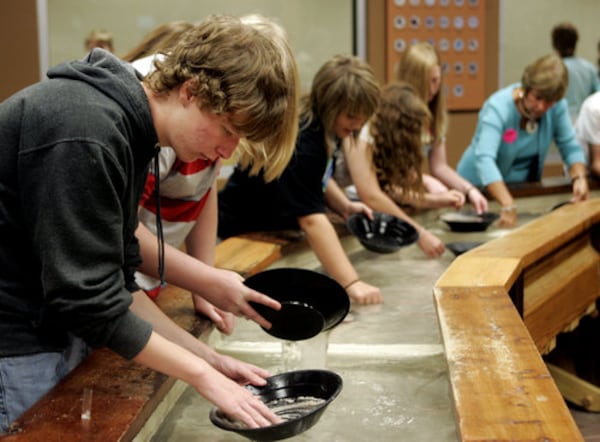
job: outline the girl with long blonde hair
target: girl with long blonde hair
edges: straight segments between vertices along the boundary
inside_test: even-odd
[[[398,64],[395,78],[399,81],[405,81],[413,85],[422,100],[427,103],[432,116],[431,123],[424,134],[424,144],[427,148],[428,164],[431,175],[424,175],[423,179],[426,192],[423,198],[415,198],[414,194],[406,193],[401,195],[401,202],[425,208],[433,207],[453,206],[460,209],[468,200],[479,214],[488,210],[488,201],[475,186],[461,176],[448,164],[446,150],[447,111],[445,103],[442,66],[440,55],[433,46],[426,42],[419,42],[408,47]]]

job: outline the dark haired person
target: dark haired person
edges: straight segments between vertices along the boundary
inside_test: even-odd
[[[595,66],[590,62],[580,57],[576,56],[576,47],[579,36],[576,27],[571,23],[563,22],[556,25],[552,30],[551,34],[553,47],[563,60],[569,74],[568,87],[565,97],[568,104],[571,121],[575,121],[582,105],[583,101],[590,95],[600,90],[600,83]]]

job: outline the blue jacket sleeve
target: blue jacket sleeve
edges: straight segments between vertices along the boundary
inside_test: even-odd
[[[480,182],[484,187],[491,183],[503,180],[502,174],[497,165],[497,160],[502,137],[502,133],[504,126],[503,116],[497,107],[488,102],[481,112],[479,118],[477,139],[474,145],[474,166]]]

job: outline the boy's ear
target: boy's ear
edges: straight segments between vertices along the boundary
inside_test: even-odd
[[[182,104],[186,105],[194,101],[195,97],[192,93],[190,89],[190,85],[194,81],[190,79],[185,82],[180,86],[179,91],[179,98],[182,103]]]

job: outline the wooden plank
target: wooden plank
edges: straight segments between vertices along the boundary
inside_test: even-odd
[[[572,192],[572,185],[569,178],[565,177],[563,173],[563,163],[555,165],[558,167],[552,167],[548,168],[551,176],[544,176],[541,181],[516,183],[509,183],[507,186],[514,198],[520,198],[525,197],[563,193],[567,195]],[[588,184],[591,191],[600,188],[600,183],[594,179],[588,179]],[[557,174],[549,169],[556,169],[559,173]]]
[[[456,257],[452,264],[441,276],[436,283],[436,287],[461,287],[466,285],[475,287],[484,285],[485,286],[504,287],[507,292],[521,272],[521,264],[519,259],[513,257],[501,258],[503,257],[483,256],[472,255],[473,250]]]
[[[504,288],[435,288],[434,296],[449,367],[450,380],[455,407],[458,430],[462,441],[583,441],[582,436],[516,310]]]
[[[527,287],[527,301],[525,305],[526,311],[534,311],[549,300],[555,292],[565,290],[570,280],[585,272],[589,269],[597,271],[600,257],[590,244],[588,236],[583,235],[569,242],[549,255],[523,270],[524,276],[524,282]],[[594,287],[598,287],[598,276],[587,281]]]
[[[458,257],[436,283],[434,298],[449,367],[450,379],[460,436],[462,441],[483,441],[582,440],[582,436],[540,355],[540,349],[550,344],[559,332],[577,323],[580,317],[589,313],[600,293],[600,258],[593,244],[597,242],[597,224],[600,220],[600,199],[562,207],[515,230],[504,237],[495,239]],[[509,292],[518,286],[522,294],[524,322],[509,297]]]
[[[0,438],[3,442],[42,441],[46,442],[113,441],[130,441],[142,426],[145,421],[172,386],[175,380],[153,370],[122,358],[113,352],[106,349],[101,349],[93,352],[63,380],[21,416],[11,427],[11,434]],[[212,323],[194,314],[191,297],[188,292],[173,286],[167,286],[158,298],[157,303],[174,321],[194,335],[203,338],[210,329]],[[87,389],[92,391],[92,399],[91,420],[81,419],[83,393]]]
[[[514,198],[561,193],[567,194],[572,191],[572,186],[569,180],[564,176],[544,177],[541,181],[534,182],[510,183],[507,186]]]
[[[588,237],[584,237],[545,259],[537,265],[525,270],[524,275],[525,286],[524,293],[524,307],[523,320],[539,351],[544,354],[552,350],[555,337],[560,333],[572,329],[580,318],[595,309],[595,300],[600,296],[600,275],[599,268],[600,256],[589,244]]]
[[[227,269],[235,271],[246,277],[251,275],[266,268],[278,259],[281,255],[281,245],[275,243],[255,240],[239,237],[232,237],[220,242],[216,250],[215,263],[216,267]]]
[[[98,350],[93,353],[67,377],[16,421],[11,428],[11,434],[0,439],[4,442],[22,441],[73,442],[85,440],[94,441],[108,441],[131,440],[125,437],[128,431],[137,431],[151,410],[151,398],[160,399],[168,389],[172,381],[159,373],[123,359],[108,350]],[[83,393],[87,389],[92,391],[91,419],[85,420],[81,419]]]
[[[600,388],[582,379],[562,368],[553,364],[548,363],[547,366],[560,391],[567,400],[591,412],[600,412]]]
[[[539,218],[533,220],[521,227],[514,229],[510,234],[490,241],[464,254],[465,257],[480,258],[486,257],[499,258],[513,258],[519,260],[521,267],[525,268],[533,264],[559,249],[566,243],[588,232],[593,225],[600,222],[600,199],[595,199],[575,204],[566,205]],[[471,278],[473,272],[469,272]],[[453,263],[449,270],[453,267]]]

